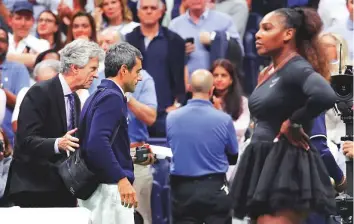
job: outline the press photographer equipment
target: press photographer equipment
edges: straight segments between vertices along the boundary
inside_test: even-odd
[[[135,159],[136,157],[135,162],[137,163],[141,163],[145,162],[148,158],[148,156],[149,152],[150,152],[148,148],[144,146],[140,147],[136,147],[135,154]]]
[[[346,134],[340,139],[343,141],[353,141],[353,70],[352,72],[353,66],[347,65],[344,74],[342,74],[341,67],[341,59],[340,57],[339,75],[332,76],[332,87],[335,91],[338,97],[335,110],[336,109],[337,113],[341,116],[341,120],[345,123],[346,130]],[[346,169],[347,185],[347,189],[344,194],[341,195],[336,198],[337,210],[343,224],[349,224],[353,223],[353,159],[349,158],[346,158]]]

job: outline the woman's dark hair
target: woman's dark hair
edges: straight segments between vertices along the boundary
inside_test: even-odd
[[[39,63],[42,62],[47,54],[54,53],[58,55],[60,59],[60,54],[54,49],[50,49],[48,50],[43,52],[38,55],[35,61],[33,68]]]
[[[73,41],[73,31],[72,33],[73,25],[73,21],[78,17],[87,17],[89,21],[91,28],[91,35],[89,38],[90,40],[95,42],[97,43],[96,25],[93,17],[89,13],[80,11],[73,15],[73,16],[71,20],[70,26],[68,30],[66,44],[67,44]]]
[[[238,74],[236,74],[236,70],[233,65],[229,60],[225,59],[219,59],[215,61],[214,60],[211,70],[212,73],[219,66],[224,68],[229,74],[232,80],[232,83],[228,88],[227,92],[224,97],[224,103],[225,107],[224,108],[225,112],[229,114],[234,119],[232,120],[237,120],[241,114],[242,112],[242,88],[239,81]],[[217,95],[217,92],[215,88],[214,91],[214,95]]]
[[[12,155],[12,150],[9,139],[6,134],[2,128],[0,128],[0,132],[3,136],[4,141],[3,142],[4,153],[4,157],[8,157]]]
[[[63,46],[63,45],[60,27],[60,20],[58,16],[54,14],[51,10],[44,10],[39,14],[38,19],[44,13],[48,13],[52,15],[53,16],[55,20],[55,24],[57,25],[58,29],[54,34],[54,41],[55,45],[54,49],[57,51],[59,51]]]
[[[296,46],[298,49],[298,53],[306,59],[312,65],[316,72],[320,73],[324,77],[327,79],[330,77],[330,66],[327,57],[324,57],[326,51],[322,44],[320,43],[319,34],[321,32],[323,25],[322,21],[318,14],[314,9],[306,8],[282,8],[274,11],[284,16],[287,29],[288,28],[292,28],[296,29],[295,42],[296,40]]]

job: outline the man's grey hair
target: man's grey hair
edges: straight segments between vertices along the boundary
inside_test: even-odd
[[[143,59],[143,57],[140,51],[136,48],[128,43],[124,42],[122,43],[116,44],[111,46],[107,51],[104,64],[105,64],[105,74],[106,78],[111,77],[115,77],[118,73],[122,65],[126,65],[129,71],[130,70],[136,65],[136,58]]]
[[[163,9],[163,2],[160,0],[154,0],[157,2],[158,8],[159,9]],[[139,3],[143,0],[138,0],[137,3],[137,9],[139,10],[141,6],[141,3]]]
[[[104,60],[105,53],[104,52],[97,43],[90,41],[81,39],[77,39],[68,44],[59,52],[60,56],[60,61],[61,65],[60,70],[61,73],[67,73],[70,69],[71,65],[76,65],[82,68],[83,67],[88,64],[89,60],[93,58],[98,58],[100,62]]]
[[[60,61],[52,59],[48,59],[41,62],[36,65],[33,71],[33,78],[35,78],[39,76],[40,75],[40,71],[44,68],[51,68],[55,73],[59,73],[60,71]]]

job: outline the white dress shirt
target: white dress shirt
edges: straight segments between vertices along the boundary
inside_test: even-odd
[[[69,132],[70,118],[70,103],[68,97],[66,97],[67,95],[72,93],[72,92],[69,86],[65,80],[62,74],[59,73],[59,79],[63,90],[65,105],[66,117],[67,125],[67,129]],[[59,153],[58,142],[59,138],[57,138],[55,142],[54,148],[56,153]]]

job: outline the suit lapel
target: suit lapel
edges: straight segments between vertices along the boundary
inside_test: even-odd
[[[62,125],[63,131],[64,133],[67,132],[66,112],[64,93],[63,95],[63,89],[60,82],[59,76],[56,76],[53,81],[54,87],[54,94],[55,94],[57,99],[56,104],[58,108],[60,118]]]

